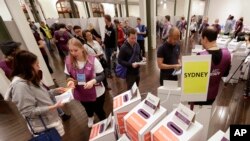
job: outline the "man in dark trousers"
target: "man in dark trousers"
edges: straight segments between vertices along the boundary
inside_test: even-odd
[[[145,25],[141,24],[141,18],[137,18],[137,27],[136,25],[137,33],[137,41],[140,47],[142,54],[143,57],[145,57],[145,44],[144,46],[145,43],[144,36],[146,33],[146,29]]]
[[[138,44],[136,39],[137,35],[137,33],[135,29],[132,28],[128,30],[128,37],[127,39],[121,47],[120,50],[118,57],[118,63],[123,66],[127,68],[126,81],[128,91],[129,90],[129,88],[130,90],[135,81],[139,86],[140,76],[139,69],[140,67],[138,63],[135,62],[140,62],[142,59],[142,57],[139,44]]]
[[[180,39],[180,32],[178,28],[176,27],[172,27],[169,31],[169,35],[167,40],[162,46],[158,48],[157,55],[157,63],[160,70],[160,85],[163,85],[163,80],[177,80],[177,76],[173,76],[172,73],[176,70],[180,69],[181,65],[180,58],[180,46],[178,43]]]
[[[105,15],[104,17],[106,25],[105,28],[105,39],[104,37],[105,52],[106,56],[108,65],[107,72],[107,77],[110,78],[112,77],[111,72],[111,57],[114,52],[115,50],[116,52],[116,33],[114,27],[114,26],[111,22],[111,16],[109,15]]]

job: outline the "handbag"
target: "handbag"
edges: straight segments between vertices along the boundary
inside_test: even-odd
[[[33,134],[33,137],[28,141],[61,141],[61,137],[58,132],[55,128],[47,128],[47,126],[46,126],[44,121],[41,116],[42,115],[39,115],[39,119],[40,119],[45,129],[45,130],[39,133],[36,133],[32,127],[30,123],[28,118],[26,116],[26,120]]]
[[[122,65],[118,63],[115,69],[115,73],[117,77],[119,77],[123,79],[125,79],[127,74],[127,67],[123,66]],[[135,54],[136,50],[136,47],[138,46],[135,46],[133,52],[133,54],[130,59],[129,62],[132,62],[132,60],[134,57],[136,53]]]

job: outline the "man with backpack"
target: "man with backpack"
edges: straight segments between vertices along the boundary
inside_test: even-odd
[[[146,25],[141,24],[141,18],[137,18],[137,24],[136,28],[137,32],[137,41],[140,47],[142,54],[143,57],[145,57],[145,45],[144,47],[145,42],[144,38],[147,37],[147,30],[145,26]]]
[[[121,71],[126,71],[124,76],[126,80],[127,88],[129,90],[135,82],[139,85],[140,77],[139,69],[140,67],[139,63],[136,62],[140,62],[143,59],[141,53],[139,44],[136,42],[136,38],[137,34],[135,29],[132,28],[128,30],[128,37],[127,39],[121,47],[120,50],[118,57],[118,65],[119,65],[124,69]]]

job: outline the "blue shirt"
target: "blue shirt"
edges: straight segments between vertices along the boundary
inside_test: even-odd
[[[140,25],[142,24],[136,26],[136,28],[138,28],[140,32],[145,32],[145,27],[146,29],[145,25]],[[144,40],[144,38],[142,34],[137,34],[137,40]]]

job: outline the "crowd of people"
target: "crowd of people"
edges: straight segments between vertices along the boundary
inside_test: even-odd
[[[36,26],[33,21],[29,21],[29,25],[32,32],[50,73],[55,72],[51,66],[49,58],[49,54],[53,54],[57,50],[65,66],[64,72],[66,76],[67,86],[51,89],[42,82],[42,74],[37,56],[33,53],[25,50],[20,49],[20,43],[13,41],[7,41],[0,44],[0,47],[5,57],[0,63],[0,67],[3,71],[5,75],[11,82],[8,89],[4,92],[1,90],[2,95],[4,93],[5,99],[15,103],[20,113],[26,120],[29,128],[32,134],[39,133],[44,130],[43,121],[47,128],[55,128],[60,135],[64,135],[63,121],[70,119],[70,115],[64,113],[61,108],[65,104],[55,100],[55,96],[63,93],[69,89],[73,89],[73,93],[74,99],[80,102],[85,109],[88,117],[88,127],[91,128],[94,123],[94,113],[101,121],[107,117],[103,107],[105,99],[104,93],[110,89],[107,79],[115,76],[116,63],[119,63],[127,68],[127,78],[126,76],[127,89],[130,89],[135,82],[139,85],[140,76],[139,71],[140,66],[136,63],[144,59],[145,55],[144,39],[146,34],[146,26],[141,23],[141,19],[137,18],[137,27],[130,27],[128,21],[122,22],[116,19],[112,23],[110,15],[105,15],[104,18],[106,24],[104,40],[91,24],[87,29],[82,29],[80,25],[66,25],[63,23],[54,23],[49,27],[44,21],[40,22],[40,26]]]
[[[105,25],[105,32],[104,41],[92,25],[89,25],[88,29],[82,29],[80,25],[68,26],[62,23],[55,23],[50,27],[41,21],[39,29],[31,22],[29,24],[44,59],[51,74],[54,72],[49,63],[48,55],[46,51],[47,46],[49,53],[53,53],[56,48],[65,64],[64,72],[66,76],[67,86],[54,89],[50,89],[42,83],[42,72],[40,69],[38,60],[36,55],[28,51],[20,50],[20,43],[12,41],[0,44],[1,49],[6,58],[0,62],[0,66],[4,71],[8,79],[12,80],[9,88],[7,94],[8,99],[15,103],[22,116],[29,120],[33,129],[37,132],[42,132],[42,127],[40,120],[40,116],[45,119],[45,124],[50,128],[55,128],[61,136],[64,134],[62,122],[60,116],[67,120],[71,116],[64,113],[60,108],[64,105],[59,101],[55,101],[54,96],[62,93],[70,88],[74,90],[73,93],[74,99],[80,102],[85,109],[88,117],[88,127],[91,128],[94,123],[94,113],[101,121],[107,117],[103,107],[105,100],[104,92],[110,89],[107,79],[116,76],[116,66],[122,66],[125,72],[125,78],[128,91],[135,82],[139,86],[140,78],[140,61],[146,61],[146,57],[144,41],[147,34],[147,27],[141,23],[141,19],[137,18],[137,27],[130,27],[128,21],[121,22],[116,19],[112,23],[110,15],[104,15]],[[231,64],[231,57],[229,51],[225,49],[218,48],[216,44],[216,40],[222,29],[218,19],[210,27],[207,17],[197,19],[196,16],[192,16],[190,24],[190,39],[198,32],[201,40],[200,42],[205,51],[197,54],[200,55],[212,54],[211,73],[207,101],[201,104],[209,104],[213,103],[218,93],[219,83],[222,76],[228,75]],[[172,75],[175,70],[179,70],[182,66],[180,53],[181,47],[179,43],[187,29],[187,22],[183,16],[174,26],[170,21],[171,17],[167,15],[163,24],[157,26],[157,30],[163,43],[157,50],[157,64],[160,71],[160,85],[163,85],[163,80],[178,80],[177,76]],[[233,30],[234,25],[233,20],[234,17],[230,15],[227,20],[224,29],[224,35],[232,34],[236,36],[242,31],[243,25],[243,18],[240,18],[235,24],[235,30]]]

